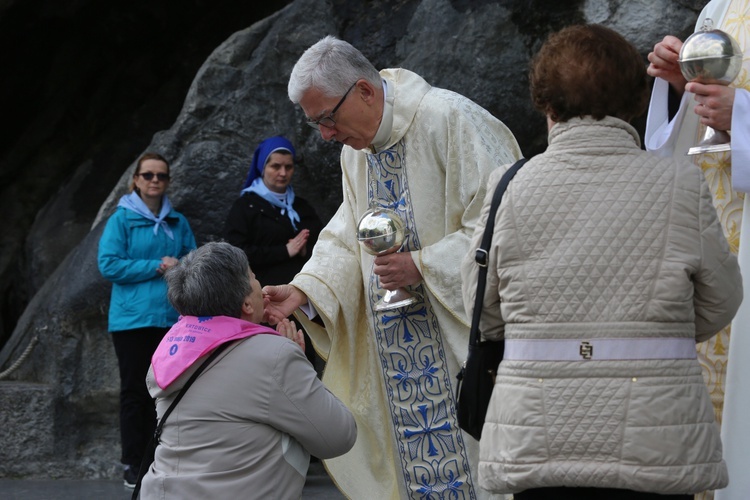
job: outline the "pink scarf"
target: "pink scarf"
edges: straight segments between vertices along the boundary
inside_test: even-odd
[[[281,335],[272,329],[236,318],[225,316],[206,316],[202,317],[188,316],[182,316],[165,335],[151,358],[155,380],[161,389],[165,389],[200,358],[209,353],[221,344],[259,334]]]

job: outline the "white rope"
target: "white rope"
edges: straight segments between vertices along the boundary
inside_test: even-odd
[[[28,358],[36,344],[38,343],[38,337],[36,334],[31,340],[29,344],[21,355],[9,368],[2,372],[0,372],[0,380],[4,379],[14,371]],[[46,330],[46,327],[41,328]]]

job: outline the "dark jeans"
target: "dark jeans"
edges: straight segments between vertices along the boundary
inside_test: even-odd
[[[121,462],[138,470],[145,450],[152,436],[156,426],[156,414],[154,401],[148,392],[145,381],[152,355],[168,329],[151,327],[117,332],[111,334],[118,361],[120,377],[120,428],[122,452]]]
[[[322,373],[325,363],[320,357],[317,353],[314,348],[311,340],[309,336],[306,331],[302,328],[298,326],[298,329],[302,329],[303,331],[305,343],[305,354],[307,358],[315,369],[318,374],[319,379],[322,375]]]
[[[547,488],[536,488],[523,491],[524,492],[514,494],[514,500],[694,500],[694,495],[690,494],[664,495],[653,493],[648,493],[622,489],[600,488],[587,488],[549,487]]]

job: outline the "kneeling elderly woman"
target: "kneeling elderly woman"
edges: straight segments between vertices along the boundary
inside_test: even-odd
[[[157,404],[157,413],[160,420],[190,376],[217,347],[230,343],[193,383],[165,421],[155,459],[142,482],[141,499],[168,498],[300,498],[311,454],[321,458],[331,458],[347,452],[356,440],[356,424],[350,411],[323,386],[301,348],[302,335],[289,320],[282,322],[278,333],[261,325],[264,307],[261,286],[250,270],[245,252],[226,243],[213,241],[193,251],[166,273],[169,300],[182,317],[166,335],[154,354],[147,378],[148,387]]]
[[[600,25],[571,26],[551,36],[531,64],[530,79],[533,104],[548,117],[548,150],[528,161],[509,184],[495,219],[481,329],[485,338],[505,338],[505,356],[499,367],[480,443],[480,487],[499,493],[516,493],[515,499],[692,499],[692,493],[724,487],[728,482],[719,433],[694,344],[706,340],[731,321],[742,299],[740,272],[720,226],[702,170],[681,158],[660,158],[641,150],[638,132],[627,122],[643,112],[649,95],[644,63],[637,50],[618,34]],[[473,252],[461,263],[465,303],[471,317],[478,271]],[[471,248],[477,249],[487,220],[493,189],[489,190]],[[494,187],[503,173],[501,168],[488,181]]]

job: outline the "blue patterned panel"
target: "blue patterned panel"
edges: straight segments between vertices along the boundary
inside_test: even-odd
[[[454,399],[438,322],[421,284],[412,289],[422,298],[413,304],[396,310],[374,312],[373,307],[386,293],[379,286],[377,277],[371,270],[368,290],[375,340],[380,356],[386,397],[389,402],[394,437],[409,498],[420,499],[467,499],[476,498],[471,482],[470,468],[463,440],[455,420]],[[375,154],[368,154],[368,194],[375,206],[393,209],[402,217],[408,229],[402,252],[419,249],[420,245],[411,202],[406,171],[406,150],[403,140],[391,149]]]

